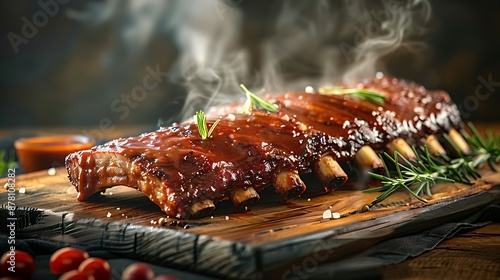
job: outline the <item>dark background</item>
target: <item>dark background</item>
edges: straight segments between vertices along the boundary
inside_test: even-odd
[[[114,124],[156,124],[159,119],[175,120],[181,109],[186,90],[184,85],[173,77],[148,93],[148,97],[134,108],[130,108],[130,114],[122,120],[119,114],[110,109],[112,102],[142,82],[143,77],[148,73],[145,69],[148,65],[153,69],[157,64],[162,71],[173,73],[181,51],[175,43],[175,31],[156,32],[139,51],[131,50],[117,34],[119,26],[128,24],[123,17],[98,24],[83,23],[67,16],[66,9],[86,10],[91,3],[99,3],[103,1],[73,1],[59,6],[60,11],[53,17],[25,44],[19,44],[17,55],[7,37],[10,32],[22,35],[23,16],[32,21],[33,15],[42,9],[36,1],[1,1],[1,35],[0,128],[44,126],[97,126],[104,117]],[[498,121],[500,100],[498,92],[500,88],[500,1],[442,1],[431,1],[432,17],[428,23],[425,32],[419,39],[428,46],[424,54],[403,53],[389,57],[386,61],[386,73],[399,77],[408,78],[433,89],[443,89],[449,92],[462,111],[465,119],[477,121]],[[252,72],[258,72],[261,41],[272,35],[277,14],[284,1],[256,1],[244,0],[228,2],[229,8],[238,10],[242,16],[242,27],[239,31],[239,43],[250,55],[250,67]],[[219,3],[214,0],[213,10],[207,9],[203,13],[221,13]],[[493,80],[491,87],[484,86],[476,91],[482,80]],[[121,1],[116,9],[123,10],[129,1]],[[343,36],[340,41],[352,43],[354,39]],[[338,5],[339,1],[330,1],[332,5]],[[226,15],[234,10],[223,10]],[[194,3],[192,9],[199,9]],[[231,25],[229,21],[220,24]],[[358,23],[352,22],[353,29]]]

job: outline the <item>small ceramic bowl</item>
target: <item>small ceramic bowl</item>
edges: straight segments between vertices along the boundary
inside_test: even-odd
[[[64,166],[65,157],[69,154],[77,151],[91,148],[95,143],[95,141],[92,137],[84,135],[56,135],[52,136],[43,136],[17,139],[14,144],[19,160],[25,172],[32,172],[34,171],[48,169],[52,167],[59,167]]]

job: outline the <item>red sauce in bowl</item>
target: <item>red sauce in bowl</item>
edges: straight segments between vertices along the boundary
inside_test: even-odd
[[[64,166],[65,157],[70,153],[85,149],[91,148],[95,143],[94,139],[88,136],[82,135],[56,135],[54,136],[45,136],[26,138],[21,138],[15,142],[15,146],[18,158],[25,172],[31,172],[46,169],[53,167],[59,167]]]

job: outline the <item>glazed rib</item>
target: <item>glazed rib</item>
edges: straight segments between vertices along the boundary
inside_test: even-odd
[[[336,163],[351,160],[362,147],[370,146],[362,152],[371,154],[370,148],[378,152],[398,137],[411,145],[423,144],[429,135],[439,134],[462,125],[458,110],[446,92],[440,91],[429,91],[415,83],[388,77],[370,79],[360,84],[345,86],[369,89],[386,95],[384,104],[380,105],[347,95],[311,93],[289,93],[267,99],[279,107],[279,111],[271,113],[263,110],[254,110],[249,114],[238,113],[239,104],[216,108],[207,119],[209,126],[218,118],[222,119],[209,139],[201,140],[197,125],[191,122],[177,124],[134,137],[117,139],[91,149],[71,154],[65,160],[71,182],[75,185],[78,192],[78,200],[84,201],[94,194],[116,185],[125,185],[138,189],[146,195],[170,217],[185,218],[209,213],[219,201],[231,199],[237,206],[247,198],[254,204],[258,199],[257,192],[271,185],[275,186],[276,192],[288,200],[298,197],[306,188],[299,175],[310,172],[316,172],[328,191],[344,183],[348,178],[339,171],[335,171]],[[376,169],[376,160],[368,162]]]

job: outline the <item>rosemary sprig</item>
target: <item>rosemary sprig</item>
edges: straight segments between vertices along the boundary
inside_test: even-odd
[[[203,111],[201,110],[196,112],[195,121],[198,127],[199,133],[202,139],[204,140],[210,137],[215,128],[218,124],[220,121],[220,119],[217,119],[212,125],[209,130],[208,128],[206,120],[206,116],[205,116]]]
[[[370,172],[369,174],[374,178],[381,180],[382,186],[380,187],[366,190],[363,192],[374,192],[385,191],[371,204],[374,205],[381,202],[398,190],[403,189],[407,191],[413,196],[424,203],[426,200],[420,197],[422,193],[432,197],[431,187],[438,182],[456,182],[453,178],[453,173],[447,165],[431,157],[427,149],[423,148],[423,154],[417,153],[417,163],[411,162],[399,153],[395,151],[394,156],[385,153],[381,157],[385,170],[386,175],[382,175]],[[384,157],[395,165],[395,175],[391,177],[391,173],[384,159]],[[459,167],[457,162],[455,167]]]
[[[465,134],[465,137],[471,147],[472,151],[472,155],[465,155],[457,150],[458,158],[452,158],[446,155],[431,156],[426,147],[421,148],[420,150],[414,149],[417,159],[413,163],[397,152],[392,156],[386,153],[381,158],[385,168],[385,175],[376,174],[369,172],[370,176],[381,181],[382,186],[364,191],[365,192],[376,192],[381,191],[385,192],[370,204],[374,205],[381,202],[398,190],[402,189],[407,191],[413,196],[423,202],[427,201],[421,197],[422,193],[432,198],[431,188],[439,182],[459,182],[465,184],[472,184],[472,181],[480,178],[477,168],[487,162],[492,169],[496,171],[496,165],[500,160],[500,137],[488,132],[486,137],[481,136],[475,127],[469,123],[472,135]],[[396,167],[391,173],[386,163],[386,159]],[[444,135],[447,140],[448,135]]]
[[[470,145],[473,151],[473,165],[479,167],[486,163],[489,165],[492,170],[498,172],[496,165],[496,163],[500,162],[500,135],[495,136],[491,131],[487,131],[485,136],[481,135],[473,124],[469,122],[468,125],[472,134],[464,133],[465,138]]]
[[[257,108],[261,108],[266,110],[270,112],[274,112],[278,111],[278,109],[276,105],[269,102],[265,100],[248,90],[246,86],[240,83],[240,87],[245,91],[247,99],[246,100],[242,108],[241,109],[241,113],[250,113],[254,106]]]
[[[346,95],[350,95],[373,103],[379,105],[383,105],[385,100],[386,96],[385,94],[365,89],[348,88],[338,87],[321,87],[317,90],[323,94],[331,94]]]

